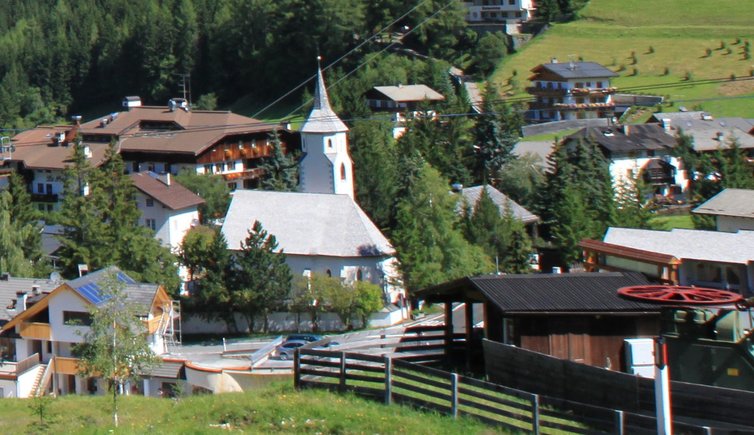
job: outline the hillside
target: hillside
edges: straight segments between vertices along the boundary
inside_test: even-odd
[[[255,433],[414,433],[419,434],[496,433],[495,429],[467,419],[455,420],[398,406],[387,407],[380,404],[351,396],[311,390],[296,392],[290,385],[278,385],[251,392],[189,397],[179,401],[131,396],[120,399],[120,427],[117,433],[200,433],[236,431]],[[66,396],[54,400],[50,407],[53,422],[49,433],[106,433],[111,426],[110,397]],[[30,425],[37,421],[29,408],[31,400],[23,399],[0,399],[0,433],[22,433],[26,427],[29,433],[38,433]]]
[[[621,74],[613,83],[622,91],[663,95],[675,102],[674,106],[699,107],[718,116],[754,117],[754,59],[745,55],[745,46],[754,42],[754,9],[737,0],[723,0],[712,2],[697,0],[592,0],[580,13],[580,19],[571,23],[555,24],[517,53],[504,59],[491,78],[506,92],[519,96],[525,96],[524,91],[531,68],[554,57],[562,61],[583,59],[600,63]],[[723,83],[697,84],[693,82],[719,78],[726,79]],[[516,88],[512,89],[508,82],[515,72]],[[662,85],[652,89],[647,87],[651,85]],[[733,76],[739,80],[728,81]]]

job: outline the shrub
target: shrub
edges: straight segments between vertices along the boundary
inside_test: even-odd
[[[669,67],[665,67],[663,73],[664,76],[666,76],[670,75],[670,69]]]
[[[737,45],[741,43],[742,41],[743,40],[739,37],[737,37],[734,43],[735,44]]]
[[[653,54],[655,51],[656,50],[652,47],[654,46],[649,46],[647,53],[649,54]]]
[[[708,47],[705,51],[706,55],[706,57],[710,57],[712,54],[712,50],[709,48]]]
[[[684,77],[686,81],[692,81],[694,78],[693,73],[688,71],[685,73],[685,77]]]

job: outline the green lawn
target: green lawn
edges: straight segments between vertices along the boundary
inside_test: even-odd
[[[746,7],[738,0],[724,0],[713,2],[694,0],[592,0],[582,11],[580,20],[564,24],[556,24],[523,48],[520,52],[505,58],[491,78],[510,95],[523,96],[530,69],[555,57],[562,62],[581,59],[600,63],[621,74],[613,83],[627,92],[632,88],[662,84],[670,87],[636,92],[663,95],[676,103],[663,110],[676,110],[678,106],[698,107],[719,116],[733,116],[754,117],[754,79],[704,85],[687,84],[687,74],[694,80],[735,77],[739,79],[747,79],[754,75],[754,59],[744,59],[744,42],[754,43],[754,7]],[[513,89],[507,84],[515,69],[517,73],[517,88]],[[632,52],[637,59],[633,65]]]
[[[147,398],[140,396],[123,397],[121,402],[120,425],[117,433],[216,433],[227,432],[266,433],[337,433],[341,434],[360,433],[452,434],[461,433],[498,433],[495,429],[464,417],[457,420],[400,406],[386,406],[349,395],[341,395],[319,390],[296,391],[289,385],[277,385],[246,393],[232,393],[213,396],[196,396],[175,401],[170,399]],[[109,397],[66,396],[54,400],[51,406],[55,418],[49,433],[107,433],[111,428],[110,404]],[[28,407],[30,399],[2,399],[0,403],[0,433],[34,433],[31,425],[35,420]]]
[[[694,229],[694,225],[690,214],[685,214],[683,215],[677,215],[655,216],[650,220],[650,224],[653,229],[662,230],[670,230],[674,228],[687,229]]]

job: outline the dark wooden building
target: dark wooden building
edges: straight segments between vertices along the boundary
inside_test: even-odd
[[[446,328],[454,330],[452,308],[454,303],[466,303],[463,317],[456,316],[455,323],[463,321],[467,337],[467,357],[474,353],[473,326],[481,320],[474,318],[473,304],[483,304],[484,336],[489,339],[557,357],[595,366],[624,370],[623,343],[625,338],[652,337],[659,333],[659,310],[657,306],[618,298],[617,291],[620,287],[650,284],[641,273],[627,272],[603,273],[539,274],[467,277],[418,291],[415,296],[429,303],[446,303]]]

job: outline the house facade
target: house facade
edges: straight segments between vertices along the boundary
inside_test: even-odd
[[[446,100],[442,94],[423,84],[403,85],[393,86],[377,86],[368,91],[365,95],[369,107],[373,112],[388,113],[394,125],[393,130],[394,139],[399,137],[406,131],[406,124],[409,119],[425,116],[432,118],[436,116],[436,112],[430,108],[435,103]]]
[[[582,129],[564,139],[565,147],[575,147],[579,141],[589,141],[595,143],[610,162],[610,171],[616,192],[626,183],[641,177],[647,186],[651,186],[653,194],[659,197],[681,198],[688,186],[688,181],[685,176],[685,171],[679,170],[682,162],[672,153],[677,140],[658,125],[645,124],[641,125],[625,125],[618,127],[590,127]]]
[[[734,233],[711,231],[676,229],[669,231],[646,230],[623,228],[609,228],[602,241],[596,240],[584,240],[580,244],[584,251],[585,267],[587,271],[633,271],[640,272],[654,281],[677,285],[713,288],[735,291],[747,297],[754,295],[754,231],[739,231]]]
[[[498,27],[506,33],[509,34],[519,33],[521,24],[529,21],[534,18],[535,6],[533,0],[473,0],[463,2],[467,11],[466,20],[472,28],[481,26],[486,27]]]
[[[542,64],[532,69],[533,76],[528,77],[532,85],[525,90],[536,100],[529,104],[529,110],[525,116],[529,122],[544,122],[568,120],[600,118],[609,118],[613,116],[615,107],[613,96],[617,89],[611,85],[610,79],[619,75],[599,64],[592,62],[576,62],[560,63],[554,58],[550,63]]]
[[[161,286],[136,282],[115,267],[101,270],[66,283],[58,284],[53,290],[46,292],[39,287],[37,292],[19,293],[13,303],[16,314],[0,329],[0,336],[14,340],[12,360],[15,364],[8,365],[5,372],[5,379],[12,382],[13,388],[4,392],[5,397],[28,397],[49,392],[60,394],[103,394],[107,388],[100,379],[82,377],[78,372],[79,361],[73,354],[73,349],[76,344],[83,342],[91,317],[88,309],[102,301],[101,280],[110,274],[122,284],[127,300],[138,309],[139,316],[143,319],[146,338],[152,351],[159,355],[166,353],[168,345],[175,337],[176,325],[179,315],[175,305]],[[0,365],[0,380],[3,373]]]
[[[174,180],[170,173],[160,175],[152,172],[141,172],[129,174],[136,191],[135,200],[141,213],[140,223],[154,231],[156,237],[165,246],[176,252],[179,248],[187,232],[193,227],[199,224],[199,214],[198,207],[205,202],[204,200]]]

